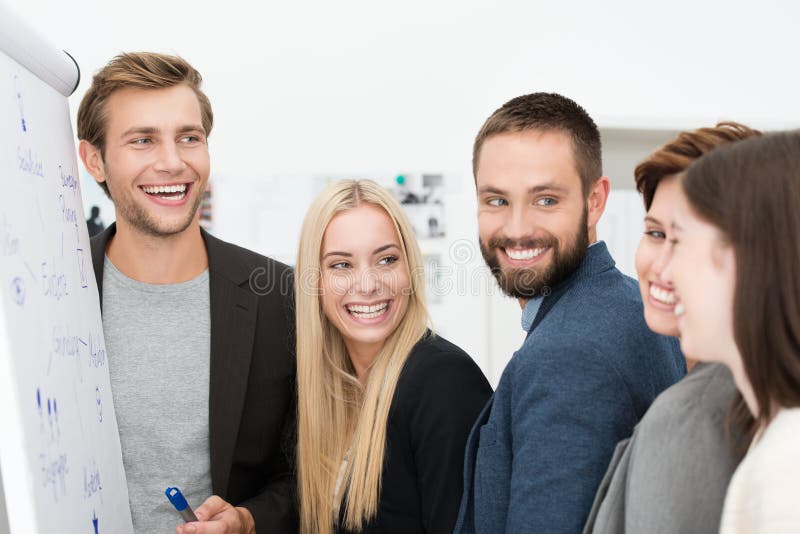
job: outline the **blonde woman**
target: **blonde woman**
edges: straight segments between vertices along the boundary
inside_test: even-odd
[[[424,276],[421,254],[406,216],[390,194],[371,180],[332,183],[311,205],[302,229],[296,276],[298,391],[298,470],[301,524],[303,534],[359,533],[452,533],[461,495],[464,446],[472,424],[492,392],[479,368],[464,351],[428,330],[429,320],[424,300]]]

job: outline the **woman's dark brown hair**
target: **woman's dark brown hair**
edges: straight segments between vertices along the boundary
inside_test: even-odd
[[[658,185],[664,178],[675,175],[684,171],[697,159],[721,145],[759,135],[758,131],[736,122],[719,122],[716,126],[681,132],[677,137],[657,150],[637,166],[634,173],[637,190],[642,194],[646,210],[650,209]]]
[[[682,186],[691,207],[697,215],[719,229],[734,251],[736,259],[736,282],[733,306],[734,337],[742,357],[744,370],[752,386],[758,408],[754,423],[747,429],[749,434],[767,424],[781,408],[800,407],[800,261],[800,131],[771,134],[738,142],[718,149],[701,158],[689,167]]]

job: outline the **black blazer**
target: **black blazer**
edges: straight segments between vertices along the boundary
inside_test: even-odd
[[[399,380],[387,420],[387,439],[378,512],[373,521],[366,525],[360,534],[381,534],[452,533],[457,517],[463,485],[463,463],[466,440],[474,421],[492,394],[491,387],[477,365],[463,350],[439,336],[429,334],[415,346],[408,358]],[[348,532],[340,527],[338,533]]]
[[[201,230],[208,256],[211,326],[209,413],[212,490],[231,504],[245,507],[252,513],[258,532],[297,533],[296,484],[294,473],[294,431],[296,414],[295,361],[295,339],[292,271],[290,267],[240,247],[222,241]],[[113,225],[91,239],[92,258],[101,304],[105,249],[117,228]]]

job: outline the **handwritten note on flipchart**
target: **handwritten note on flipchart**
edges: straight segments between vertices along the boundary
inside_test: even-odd
[[[0,48],[0,273],[0,467],[8,525],[0,525],[0,531],[48,533],[58,532],[113,533],[132,532],[127,490],[111,393],[98,297],[82,203],[74,141],[66,96]],[[35,41],[27,50],[33,54],[41,43]]]

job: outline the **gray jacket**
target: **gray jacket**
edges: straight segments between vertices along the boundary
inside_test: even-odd
[[[735,385],[730,371],[722,364],[700,364],[680,382],[666,390],[657,398],[636,428],[631,438],[619,443],[595,499],[584,534],[628,533],[667,534],[718,533],[720,518],[728,484],[737,464],[737,458],[727,437],[725,420],[735,392]]]

